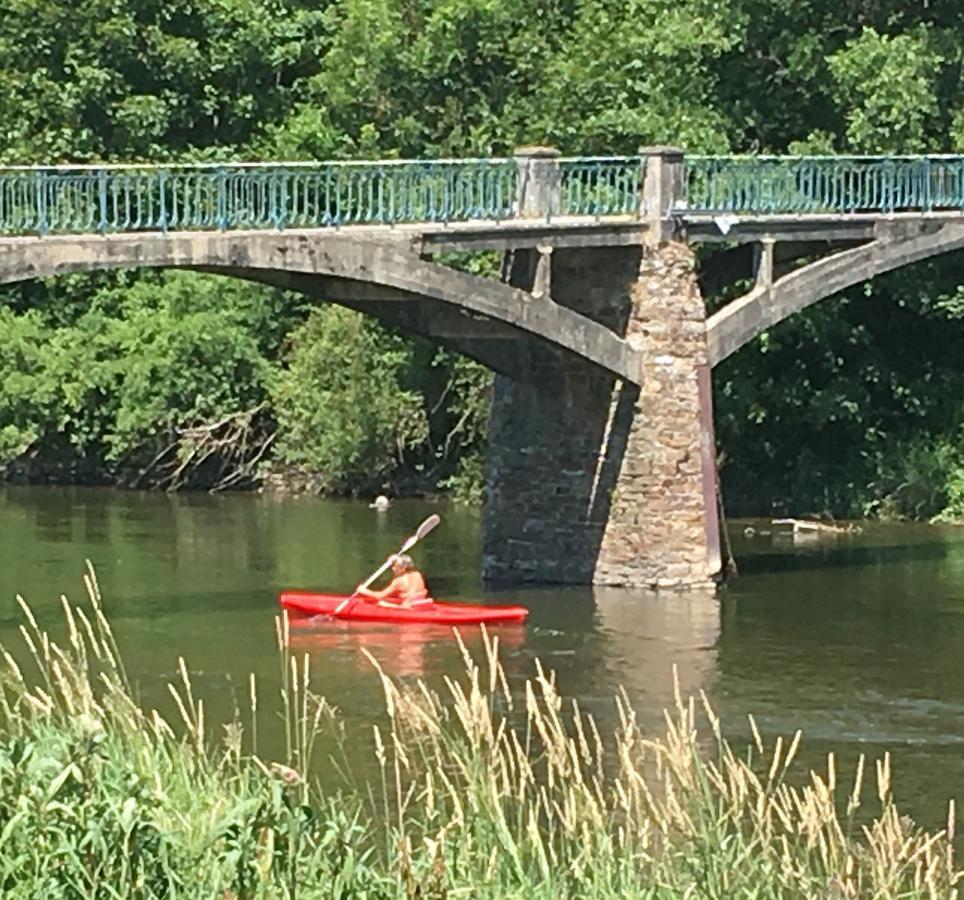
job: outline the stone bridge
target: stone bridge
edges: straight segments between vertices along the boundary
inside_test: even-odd
[[[964,245],[964,157],[697,157],[672,148],[648,148],[635,157],[562,158],[552,148],[521,148],[512,159],[290,164],[14,167],[0,170],[0,283],[117,268],[182,267],[275,285],[353,308],[477,358],[497,373],[490,426],[483,574],[491,578],[677,587],[710,582],[721,570],[711,399],[711,367],[798,310],[862,280]],[[753,288],[707,318],[692,246],[712,243],[724,246],[699,274],[704,283],[721,285],[747,279]],[[498,251],[490,278],[466,273],[453,263],[484,251]]]

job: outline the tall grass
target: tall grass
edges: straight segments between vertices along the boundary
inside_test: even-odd
[[[217,742],[206,727],[203,698],[195,698],[186,664],[180,660],[177,682],[170,686],[180,721],[170,721],[136,703],[110,625],[103,613],[92,571],[86,576],[90,605],[73,609],[64,601],[68,637],[62,647],[38,626],[25,603],[21,634],[37,670],[25,675],[6,649],[0,688],[0,896],[7,898],[240,898],[393,896],[394,879],[366,863],[366,836],[360,800],[311,795],[307,780],[312,739],[332,711],[306,688],[309,673],[292,659],[285,667],[286,726],[290,737],[288,760],[269,763],[246,751],[241,721],[230,722]],[[251,704],[256,713],[257,685],[251,680]]]
[[[250,710],[213,736],[183,660],[170,688],[178,714],[173,722],[136,703],[91,570],[86,578],[90,603],[73,609],[64,601],[67,635],[62,647],[38,626],[25,603],[21,635],[38,671],[25,675],[5,649],[0,684],[0,895],[15,898],[398,898],[955,897],[961,874],[953,859],[953,805],[945,832],[927,833],[899,814],[892,796],[889,756],[869,766],[861,759],[852,783],[839,784],[833,756],[803,784],[788,781],[801,734],[766,748],[757,731],[745,755],[732,751],[706,698],[678,700],[658,738],[643,735],[625,696],[616,697],[619,724],[614,736],[601,736],[592,718],[560,697],[552,675],[539,666],[520,697],[511,692],[498,659],[498,639],[486,637],[481,662],[462,647],[466,672],[438,694],[421,684],[401,686],[375,667],[384,689],[387,717],[371,730],[379,776],[369,792],[328,794],[312,780],[315,737],[339,724],[333,710],[311,690],[310,661],[287,652],[286,622],[278,622],[285,759],[260,759],[256,731],[259,686],[250,680]],[[876,782],[878,814],[857,819],[865,778]]]

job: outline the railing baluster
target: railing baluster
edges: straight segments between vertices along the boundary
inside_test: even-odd
[[[36,211],[37,231],[42,236],[47,233],[48,225],[46,207],[45,184],[46,173],[43,171],[38,171],[35,176],[36,192]]]

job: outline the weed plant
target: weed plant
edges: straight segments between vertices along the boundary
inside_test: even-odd
[[[287,651],[286,622],[279,622],[285,760],[262,760],[257,745],[258,684],[250,680],[250,728],[237,717],[216,740],[205,724],[203,699],[195,696],[184,660],[170,688],[180,719],[172,722],[136,703],[91,570],[86,577],[90,604],[73,608],[64,600],[67,636],[61,647],[38,625],[24,602],[21,634],[38,670],[25,675],[6,649],[0,694],[0,893],[5,898],[361,898],[715,898],[956,898],[961,875],[953,857],[953,803],[945,830],[929,834],[899,813],[892,796],[889,756],[873,763],[879,812],[856,823],[867,765],[861,758],[852,784],[839,784],[833,756],[802,785],[787,781],[802,735],[765,747],[751,719],[754,743],[742,756],[731,749],[706,698],[678,699],[658,738],[643,735],[625,695],[616,698],[619,724],[614,737],[603,740],[592,718],[561,698],[552,675],[539,666],[519,697],[510,691],[498,658],[498,639],[486,637],[483,661],[464,651],[465,676],[447,679],[441,695],[420,684],[402,686],[374,667],[384,689],[388,724],[372,726],[372,744],[380,776],[368,791],[333,794],[318,787],[312,772],[315,738],[338,723],[336,713],[311,689],[309,661]]]

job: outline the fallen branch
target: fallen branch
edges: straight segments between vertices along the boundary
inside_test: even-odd
[[[171,492],[192,487],[204,487],[213,493],[256,480],[258,467],[275,440],[276,431],[267,428],[262,414],[267,407],[265,402],[251,408],[230,413],[214,421],[198,421],[172,428],[162,447],[131,481],[131,487],[149,486]]]

